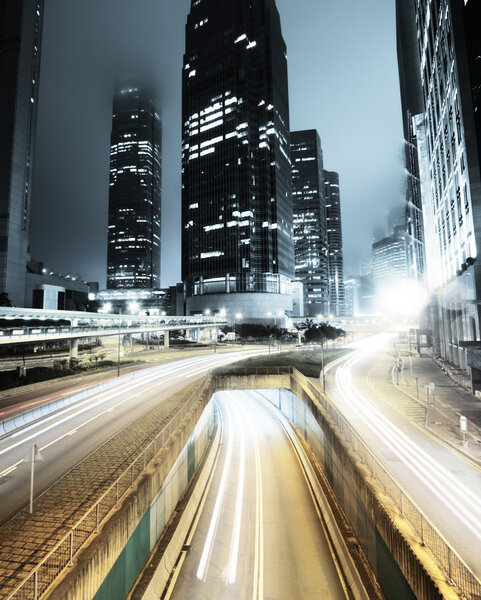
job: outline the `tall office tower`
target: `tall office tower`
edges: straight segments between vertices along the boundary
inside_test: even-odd
[[[119,87],[114,96],[111,143],[108,247],[107,289],[131,289],[160,288],[161,184],[161,121],[153,97],[138,86],[130,84]]]
[[[320,139],[317,130],[291,131],[292,188],[293,202],[295,258],[295,280],[302,282],[304,287],[304,304],[306,316],[329,315],[329,283],[328,248],[325,193],[324,184],[323,158]]]
[[[402,226],[397,226],[390,235],[380,240],[376,241],[372,244],[372,275],[374,283],[377,289],[388,288],[403,280],[407,280],[409,273],[407,247],[406,239],[407,235]]]
[[[0,229],[0,293],[7,293],[14,306],[23,306],[25,299],[25,284],[29,247],[30,212],[39,82],[43,11],[43,0],[1,0],[0,5]]]
[[[342,228],[339,177],[338,173],[324,170],[324,174],[328,245],[330,289],[330,312],[335,316],[345,316],[345,294],[344,281]]]
[[[230,314],[238,311],[246,318],[264,318],[269,312],[278,314],[292,309],[292,299],[289,293],[290,283],[294,277],[294,261],[286,47],[282,35],[279,15],[274,0],[192,0],[186,28],[186,47],[183,72],[183,111],[182,276],[187,289],[186,314],[224,308]]]
[[[477,0],[435,0],[417,0],[415,4],[398,0],[398,12],[416,21],[418,55],[401,76],[401,88],[412,70],[417,71],[421,87],[426,131],[425,156],[426,169],[420,174],[427,264],[426,272],[429,286],[437,301],[432,312],[434,351],[460,367],[467,367],[466,343],[480,338],[481,262],[478,256],[481,240],[481,187],[479,145],[476,133],[472,78],[470,65],[475,57],[470,58],[467,42],[465,19]]]
[[[424,232],[422,205],[421,169],[427,167],[424,150],[426,141],[426,130],[423,109],[423,98],[421,82],[419,77],[420,63],[417,41],[415,2],[406,2],[401,0],[396,2],[397,48],[404,135],[405,184],[406,248],[408,261],[409,277],[420,281],[424,280],[425,262]]]

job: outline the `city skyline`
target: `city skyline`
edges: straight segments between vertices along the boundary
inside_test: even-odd
[[[108,184],[102,176],[102,170],[107,167],[109,126],[108,107],[114,77],[121,62],[129,71],[136,71],[145,56],[146,41],[136,38],[135,33],[146,28],[145,39],[151,41],[155,22],[160,36],[174,48],[181,46],[171,32],[179,33],[187,14],[188,2],[179,2],[167,17],[166,8],[146,0],[143,4],[145,9],[133,17],[128,1],[117,3],[115,32],[107,33],[100,27],[108,11],[87,2],[80,7],[65,7],[52,0],[46,12],[47,31],[44,70],[45,90],[40,102],[39,142],[35,193],[39,200],[34,208],[34,227],[32,231],[32,255],[55,270],[80,274],[85,279],[104,281],[106,254],[102,238],[107,230]],[[377,71],[391,77],[392,85],[371,91],[365,103],[355,102],[365,114],[372,114],[355,136],[352,123],[359,120],[347,105],[352,85],[360,82],[360,75],[350,72],[343,89],[335,80],[336,64],[316,61],[315,46],[299,40],[299,28],[306,27],[313,33],[310,16],[320,17],[319,6],[307,1],[295,15],[286,1],[281,0],[278,4],[288,48],[291,95],[291,127],[296,128],[316,127],[325,141],[326,168],[339,170],[343,184],[344,220],[349,242],[346,249],[348,272],[356,267],[356,256],[369,247],[372,227],[379,217],[379,209],[402,199],[402,132],[396,75],[392,68],[395,64],[395,46],[388,34],[386,23],[394,32],[394,8],[387,10],[377,3],[385,27],[371,26],[377,48],[384,47],[382,53],[364,48],[359,66],[366,67],[371,74]],[[180,279],[180,114],[178,119],[180,99],[180,78],[172,72],[181,64],[182,52],[172,51],[168,57],[160,56],[159,45],[154,43],[155,69],[150,57],[139,73],[151,80],[152,71],[156,73],[153,83],[161,95],[162,118],[169,122],[164,131],[165,158],[163,243],[168,249],[168,260],[164,259],[162,285],[172,284]],[[66,136],[72,137],[78,172],[88,172],[90,177],[72,189],[67,189],[62,173],[77,174],[74,167],[60,151],[55,177],[42,149],[49,135],[50,140],[57,135],[59,151]],[[323,8],[332,23],[346,24],[345,36],[359,43],[362,34],[353,30],[357,9],[347,12],[347,5]],[[86,68],[78,53],[71,48],[85,24],[88,16],[92,51],[97,49],[96,66]],[[111,36],[121,34],[130,15],[134,25],[133,33],[121,53]],[[347,72],[349,49],[338,46],[341,72]],[[65,62],[69,58],[79,63],[74,79],[67,73]],[[361,155],[359,143],[371,146],[371,160],[357,160]],[[381,177],[373,175],[382,156],[390,157]],[[46,233],[52,226],[58,230],[58,239],[46,242]],[[395,131],[390,140],[382,132],[387,121]],[[96,142],[91,150],[85,152],[87,131]],[[332,109],[338,103],[345,109],[336,119],[332,119]],[[348,232],[361,221],[367,223],[353,235]],[[83,264],[76,257],[80,248],[86,252]],[[58,100],[55,109],[50,105],[52,92]],[[300,63],[306,56],[313,56],[305,68]],[[88,230],[89,243],[85,249],[82,245]],[[79,95],[85,108],[77,110]],[[72,121],[70,111],[76,108],[76,119]],[[318,19],[319,27],[327,27],[324,20]],[[329,124],[337,120],[337,131]]]

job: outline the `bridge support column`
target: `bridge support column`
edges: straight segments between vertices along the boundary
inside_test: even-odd
[[[196,333],[195,338],[197,343],[200,343],[201,339],[201,331],[202,331],[200,327],[196,329]]]
[[[70,358],[78,358],[78,346],[79,342],[78,338],[74,338],[69,340],[69,344]]]
[[[168,331],[164,331],[164,348],[166,349],[170,347],[170,332]]]
[[[210,329],[206,328],[203,331],[203,339],[204,343],[211,343],[211,338],[212,334]]]

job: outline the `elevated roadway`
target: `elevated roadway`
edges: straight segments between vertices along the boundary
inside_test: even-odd
[[[147,370],[132,381],[121,377],[116,385],[105,391],[88,396],[54,414],[48,415],[34,423],[0,438],[0,524],[5,522],[28,504],[30,467],[23,459],[29,454],[33,443],[37,445],[44,460],[35,466],[35,497],[41,493],[101,445],[134,420],[196,379],[202,377],[209,369],[228,364],[249,356],[267,352],[262,348],[255,350],[210,355],[177,361]]]
[[[40,343],[49,341],[68,340],[76,340],[84,338],[156,333],[163,332],[168,346],[168,332],[185,330],[195,333],[198,340],[200,331],[216,332],[218,328],[227,324],[225,318],[214,316],[161,316],[93,313],[87,312],[64,311],[0,307],[0,345],[8,345],[24,343]]]
[[[481,466],[437,437],[403,413],[402,408],[405,403],[405,396],[393,386],[390,391],[386,392],[386,381],[391,379],[391,366],[381,362],[381,358],[393,344],[389,336],[377,336],[360,342],[355,352],[327,366],[328,373],[326,387],[328,395],[380,461],[460,556],[476,576],[481,580]]]

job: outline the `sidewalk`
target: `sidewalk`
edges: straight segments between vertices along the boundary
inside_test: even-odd
[[[424,407],[425,413],[428,405],[428,395],[426,388],[430,383],[434,383],[434,393],[429,393],[429,407],[426,421],[428,430],[473,459],[481,463],[481,399],[475,396],[452,380],[431,358],[415,356],[401,356],[400,372],[395,373],[393,352],[391,352],[391,384],[404,394]],[[465,416],[468,420],[468,431],[466,435],[466,443],[463,442],[463,436],[460,430],[460,415]]]

